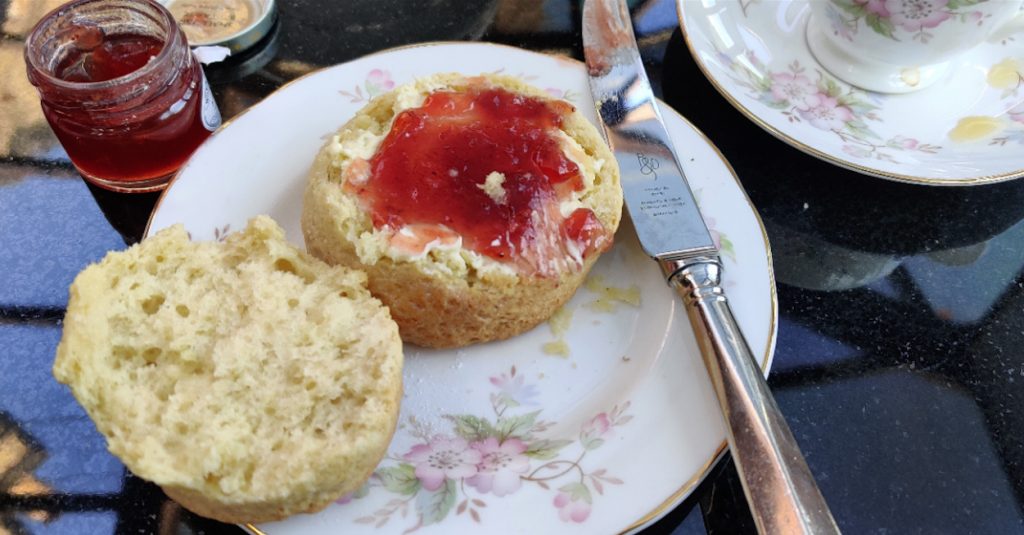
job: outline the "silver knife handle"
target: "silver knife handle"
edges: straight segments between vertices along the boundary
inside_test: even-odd
[[[777,406],[760,369],[734,318],[720,284],[722,267],[716,257],[700,257],[677,261],[660,261],[669,281],[682,297],[707,369],[723,411],[727,426],[728,440],[758,531],[764,534],[831,534],[840,532],[790,430]]]

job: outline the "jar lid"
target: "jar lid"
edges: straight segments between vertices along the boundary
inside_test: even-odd
[[[190,46],[225,46],[233,52],[239,52],[253,45],[266,35],[276,20],[275,0],[160,0],[172,14],[186,35]]]

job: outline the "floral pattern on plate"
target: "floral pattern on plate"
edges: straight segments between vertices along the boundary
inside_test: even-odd
[[[1024,101],[1020,97],[1021,89],[1024,84],[1024,68],[1017,59],[1012,57],[1003,59],[989,68],[986,77],[986,83],[993,89],[999,91],[999,98],[1006,112],[996,115],[973,115],[960,118],[948,135],[951,139],[961,142],[970,142],[986,140],[990,146],[1004,146],[1009,143],[1024,144]]]
[[[359,103],[366,102],[379,95],[395,88],[395,82],[392,80],[391,73],[385,69],[376,68],[369,71],[362,85],[355,85],[351,91],[340,90],[340,94],[350,99],[351,103]]]
[[[722,59],[731,65],[734,73],[733,80],[750,91],[752,96],[765,105],[778,110],[790,122],[805,122],[820,130],[834,133],[845,143],[841,149],[850,156],[862,159],[873,159],[896,162],[892,152],[911,151],[934,153],[943,147],[920,142],[915,138],[899,135],[883,140],[868,123],[882,121],[878,113],[882,96],[860,90],[838,82],[817,68],[811,74],[797,59],[788,64],[785,69],[775,70],[769,69],[752,52],[745,55],[745,62],[736,61],[722,54]],[[768,73],[764,77],[758,73]]]
[[[1017,58],[1007,58],[992,66],[987,75],[986,80],[990,86],[1001,91],[1001,99],[1016,102],[1007,111],[1005,117],[1008,121],[1008,130],[990,141],[992,145],[1004,145],[1009,142],[1024,144],[1024,101],[1019,98],[1024,82],[1024,66]]]
[[[631,404],[627,401],[586,421],[573,439],[541,438],[554,423],[538,419],[543,410],[523,411],[522,407],[536,405],[537,388],[512,366],[510,371],[488,378],[496,390],[489,395],[493,416],[483,417],[467,414],[451,414],[443,416],[453,425],[450,434],[433,434],[413,417],[405,427],[419,442],[402,455],[388,457],[393,464],[379,466],[365,487],[338,502],[343,504],[368,495],[376,488],[398,496],[370,515],[355,518],[354,522],[382,527],[395,517],[407,518],[411,510],[415,523],[405,529],[405,533],[444,521],[454,509],[456,516],[466,513],[475,522],[480,522],[489,497],[500,498],[516,493],[525,484],[532,484],[552,493],[553,513],[562,521],[583,523],[590,515],[595,493],[602,496],[606,485],[621,485],[624,481],[611,475],[603,468],[589,469],[584,461],[588,453],[601,447],[617,428],[628,423],[633,417],[625,413]]]

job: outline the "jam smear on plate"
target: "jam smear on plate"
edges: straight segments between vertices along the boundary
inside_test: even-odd
[[[572,109],[568,103],[527,97],[500,88],[472,86],[464,91],[438,91],[428,95],[422,106],[401,112],[370,162],[367,180],[345,182],[370,209],[375,227],[399,228],[426,225],[442,225],[463,237],[463,246],[480,254],[513,265],[529,274],[555,275],[570,263],[577,264],[591,252],[610,245],[610,236],[590,209],[580,208],[563,218],[558,206],[584,187],[579,167],[567,157],[555,133]]]

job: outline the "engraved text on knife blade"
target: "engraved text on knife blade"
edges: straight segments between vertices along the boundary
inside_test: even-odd
[[[629,73],[625,66],[617,66],[602,78],[602,86],[622,88],[600,95],[599,111],[607,129],[608,140],[620,166],[623,187],[629,211],[644,249],[649,255],[661,258],[684,257],[713,254],[717,251],[682,172],[674,156],[672,147],[646,82]],[[615,83],[607,78],[622,78]]]

